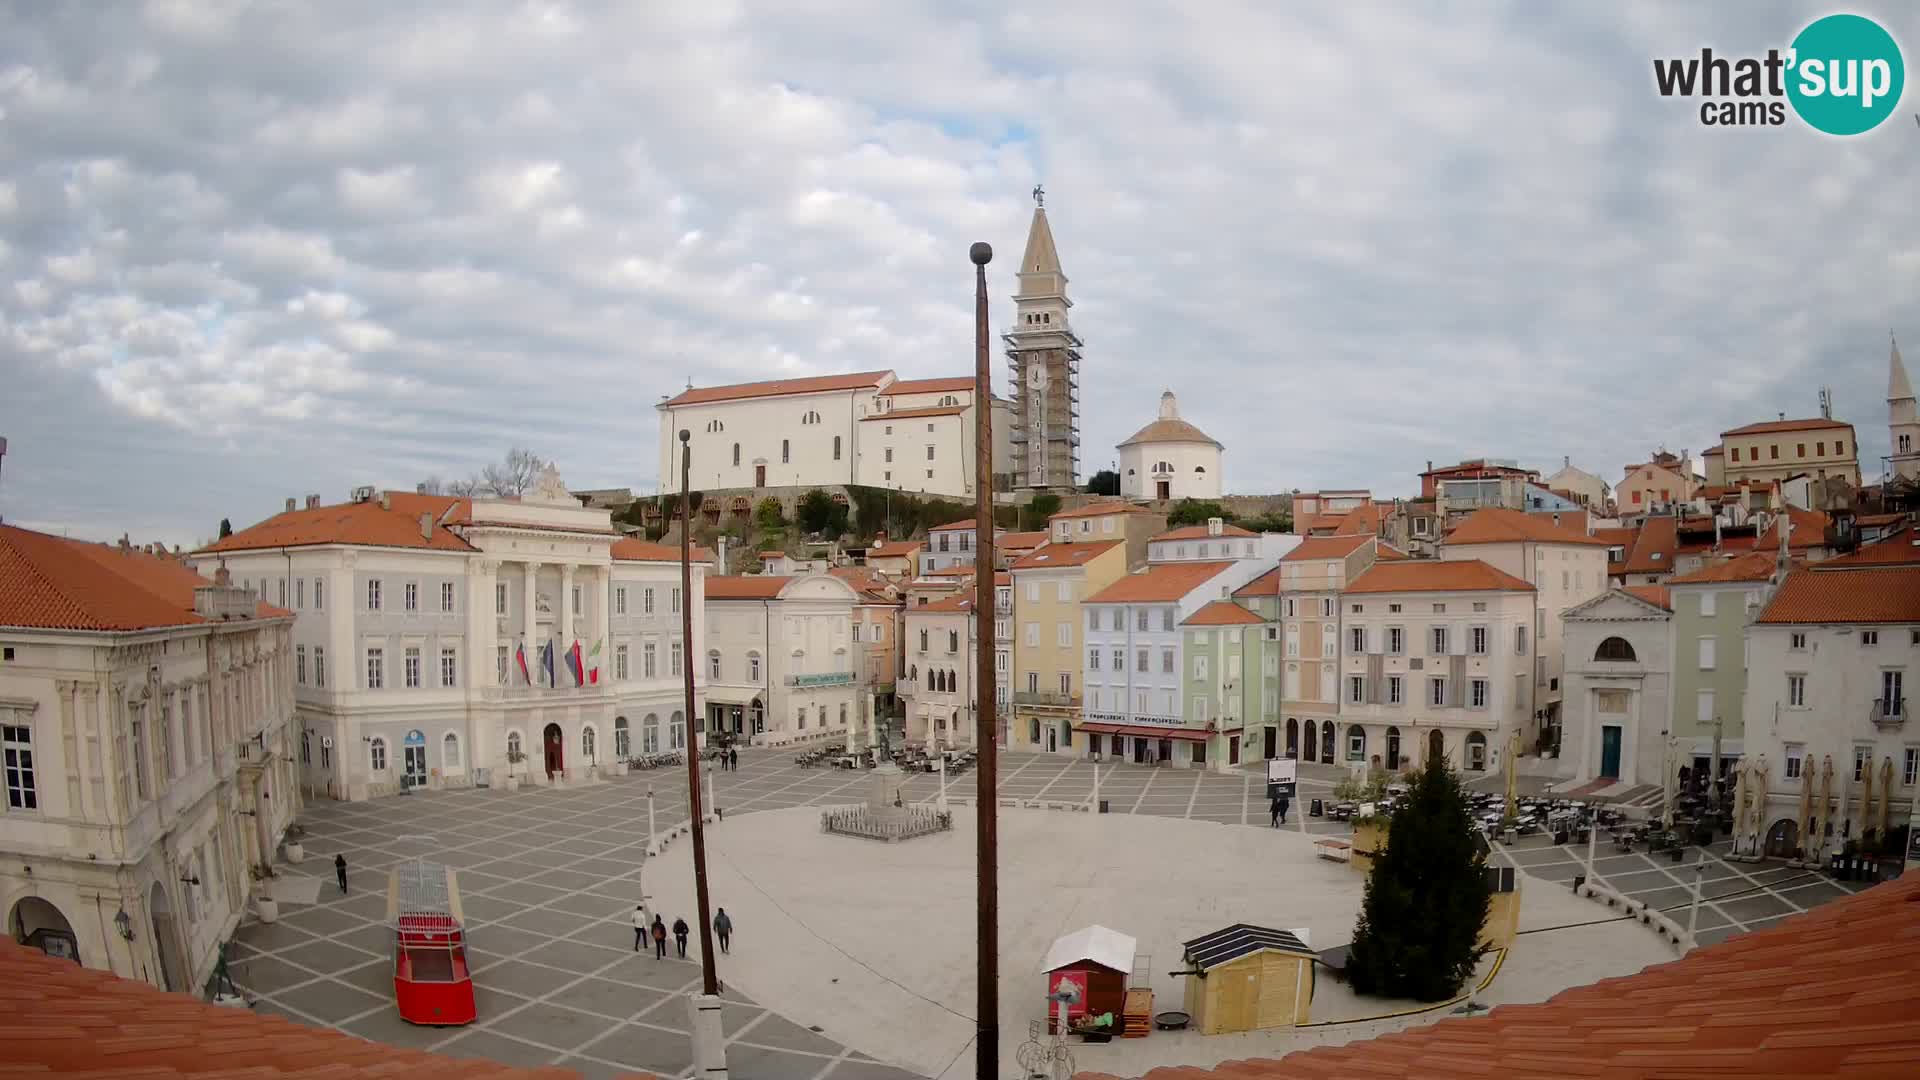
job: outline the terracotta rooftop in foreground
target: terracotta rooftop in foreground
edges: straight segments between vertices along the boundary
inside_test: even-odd
[[[194,607],[194,589],[214,584],[179,558],[129,547],[77,541],[10,526],[0,526],[0,626],[89,631],[126,631],[201,624],[218,621],[196,614]],[[259,617],[289,614],[262,602],[255,607]]]
[[[445,496],[422,495],[410,492],[385,492],[389,507],[383,508],[379,499],[284,511],[199,550],[205,553],[336,544],[470,552],[476,549],[445,527],[445,523],[467,523],[471,513],[471,500]],[[430,535],[422,535],[420,515],[431,514]]]
[[[8,940],[0,940],[0,1028],[7,1032],[0,1044],[0,1069],[9,1075],[49,1077],[78,1076],[182,1080],[247,1077],[256,1080],[297,1077],[342,1080],[404,1077],[421,1080],[580,1080],[577,1071],[556,1067],[529,1069],[396,1047],[239,1008],[220,1007],[51,957]]]
[[[1208,626],[1225,626],[1264,623],[1264,619],[1245,608],[1228,600],[1215,600],[1205,605],[1183,620],[1182,625],[1199,627]]]
[[[1169,603],[1180,599],[1217,575],[1233,566],[1232,562],[1213,561],[1209,562],[1172,562],[1152,564],[1143,572],[1123,577],[1086,599],[1082,603]]]
[[[1672,606],[1670,590],[1663,586],[1627,586],[1624,591],[1641,600],[1671,612]]]
[[[1318,560],[1343,559],[1365,544],[1370,538],[1364,535],[1340,535],[1342,536],[1309,537],[1282,556],[1280,562],[1296,562]]]
[[[912,395],[916,394],[973,391],[976,387],[975,376],[955,377],[929,378],[909,380],[899,380],[887,386],[883,395]]]
[[[921,541],[908,540],[904,541],[893,541],[868,548],[866,554],[867,559],[880,558],[896,558],[909,556],[920,550],[923,545]]]
[[[678,544],[667,544],[650,542],[640,538],[628,537],[614,542],[610,547],[610,557],[616,561],[655,562],[680,562],[680,552]],[[689,558],[693,563],[710,562],[716,557],[711,550],[696,544],[690,547]]]
[[[1796,624],[1803,625],[1920,623],[1920,566],[1890,566],[1831,571],[1803,569],[1791,571],[1755,622],[1766,624]]]
[[[1534,542],[1610,546],[1608,541],[1555,523],[1550,516],[1530,514],[1503,508],[1486,508],[1475,511],[1446,535],[1443,542],[1456,545],[1485,543]]]
[[[776,598],[782,589],[795,579],[791,576],[769,575],[732,575],[708,577],[705,583],[705,599],[710,600],[768,600]]]
[[[1777,569],[1777,554],[1765,551],[1752,551],[1724,562],[1671,578],[1667,581],[1668,586],[1720,583],[1761,582],[1769,580]]]
[[[1048,543],[1022,556],[1011,565],[1011,570],[1065,568],[1080,566],[1111,549],[1125,543],[1121,540],[1068,543]]]
[[[1920,1077],[1920,874],[1876,887],[1637,973],[1564,991],[1543,1003],[1498,1007],[1483,1017],[1449,1018],[1425,1027],[1338,1046],[1309,1049],[1275,1059],[1229,1062],[1212,1069],[1162,1068],[1148,1072],[1144,1080],[1336,1080],[1342,1078],[1626,1080],[1683,1080],[1823,1077],[1902,1078]],[[1088,1072],[1081,1080],[1108,1080]]]
[[[1817,565],[1823,570],[1870,566],[1920,564],[1920,533],[1907,526],[1892,533],[1875,543],[1864,545],[1851,554],[1828,560]]]
[[[1509,591],[1533,592],[1533,586],[1480,560],[1441,561],[1437,560],[1379,561],[1349,583],[1345,591],[1351,593]]]

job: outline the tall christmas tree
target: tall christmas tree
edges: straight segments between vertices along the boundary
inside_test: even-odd
[[[1360,993],[1425,1001],[1445,1000],[1457,994],[1486,950],[1479,939],[1492,897],[1481,850],[1473,834],[1465,791],[1442,757],[1435,754],[1414,778],[1405,802],[1392,814],[1386,850],[1374,861],[1348,962],[1348,981]]]

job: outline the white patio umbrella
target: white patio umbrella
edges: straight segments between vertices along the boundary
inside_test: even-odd
[[[1766,803],[1770,778],[1770,767],[1763,755],[1753,763],[1751,781],[1752,817],[1750,854],[1757,856],[1763,854],[1767,825]]]
[[[1814,849],[1817,861],[1824,857],[1828,839],[1828,831],[1831,824],[1834,777],[1833,761],[1831,755],[1823,756],[1821,774],[1821,787],[1815,814],[1816,822],[1816,845]]]
[[[1889,834],[1894,765],[1891,756],[1885,756],[1882,763],[1880,788],[1881,792],[1878,820],[1878,833],[1883,841]]]
[[[1748,838],[1749,820],[1748,804],[1751,766],[1749,762],[1743,760],[1734,767],[1735,785],[1732,804],[1733,814],[1734,850],[1736,854],[1743,853]]]
[[[1869,757],[1862,770],[1862,789],[1860,811],[1857,819],[1858,827],[1853,833],[1863,841],[1873,821],[1874,797],[1874,767]]]
[[[1662,815],[1663,827],[1669,830],[1673,827],[1676,800],[1679,786],[1678,770],[1680,766],[1679,738],[1671,736],[1667,743],[1664,764],[1663,791],[1663,811]]]

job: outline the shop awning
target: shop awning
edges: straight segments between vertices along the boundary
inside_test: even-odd
[[[1096,722],[1087,722],[1077,725],[1075,729],[1086,733],[1118,735],[1129,737],[1204,742],[1211,736],[1206,730],[1143,725],[1132,725]]]
[[[755,687],[742,687],[710,684],[703,688],[703,696],[708,702],[732,705],[745,705],[750,704],[765,692],[763,688]]]

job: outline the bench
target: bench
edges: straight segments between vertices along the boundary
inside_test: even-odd
[[[1332,838],[1315,841],[1316,853],[1319,857],[1332,861],[1349,862],[1351,858],[1352,848],[1349,842]]]

